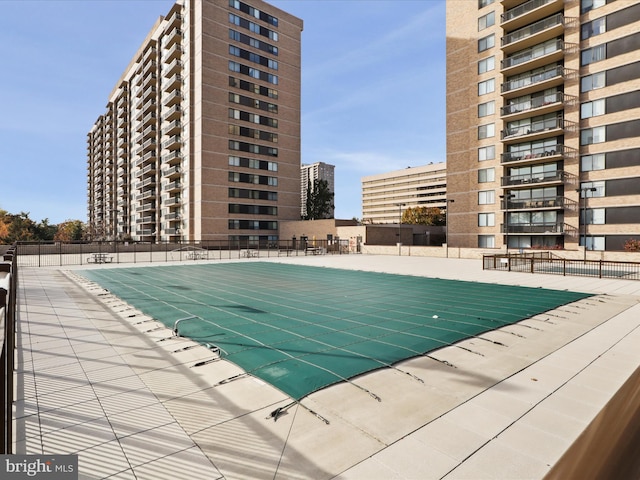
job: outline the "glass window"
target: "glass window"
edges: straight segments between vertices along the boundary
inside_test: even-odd
[[[493,190],[489,190],[485,191],[479,191],[478,194],[478,203],[479,205],[488,204],[494,204],[495,202],[495,191]]]
[[[602,225],[606,224],[605,223],[605,208],[597,208],[593,209],[586,209],[586,224]]]
[[[581,65],[584,66],[606,59],[606,44],[601,44],[588,49],[583,50],[581,53]]]
[[[495,181],[495,169],[493,168],[485,168],[487,169],[482,169],[478,170],[478,183],[484,183],[491,182]]]
[[[485,59],[480,60],[478,63],[478,73],[481,74],[495,69],[495,58],[496,57],[492,56]]]
[[[478,214],[478,226],[481,227],[490,227],[495,226],[495,214],[493,213],[482,213]]]
[[[581,28],[581,37],[583,41],[589,38],[606,32],[606,17],[602,17],[589,22],[583,24]]]
[[[597,89],[602,88],[606,85],[606,76],[605,72],[600,72],[582,77],[581,82],[581,91],[586,92]]]
[[[592,250],[605,251],[605,237],[601,236],[588,236],[586,240],[587,240],[587,250]],[[580,245],[583,245],[583,236],[580,240]]]
[[[478,40],[478,52],[481,52],[493,47],[494,47],[495,43],[495,36],[496,35],[492,34],[490,35],[482,38]]]
[[[492,145],[490,146],[482,147],[478,149],[478,161],[483,161],[495,159],[495,147],[496,146]]]
[[[605,142],[606,140],[606,129],[604,126],[596,127],[581,130],[581,145],[587,145]]]
[[[482,95],[496,91],[495,90],[495,80],[494,78],[481,82],[478,83],[478,95]]]
[[[478,139],[490,138],[495,136],[495,124],[491,123],[492,124],[482,125],[478,127]]]
[[[605,99],[600,99],[590,102],[586,102],[581,105],[581,119],[588,118],[605,114]]]
[[[588,171],[601,170],[605,169],[605,154],[601,154],[587,155],[581,157],[581,167],[582,171]]]
[[[603,6],[606,5],[607,0],[581,0],[581,13],[585,13],[589,11]]]
[[[484,103],[478,105],[478,117],[482,117],[490,115],[493,115],[495,112],[495,101],[492,101]]]
[[[495,248],[495,236],[491,235],[479,235],[478,238],[478,247],[481,248]]]
[[[491,12],[483,16],[478,19],[478,31],[480,31],[494,25],[495,23],[495,12]]]
[[[600,197],[604,197],[606,192],[605,191],[605,181],[598,181],[594,182],[582,182],[580,185],[581,192],[580,193],[581,198],[585,198]],[[596,188],[595,192],[590,190],[591,188]]]

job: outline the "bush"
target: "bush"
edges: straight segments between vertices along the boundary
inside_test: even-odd
[[[630,239],[626,241],[624,246],[624,250],[628,252],[640,252],[640,240],[634,239]]]

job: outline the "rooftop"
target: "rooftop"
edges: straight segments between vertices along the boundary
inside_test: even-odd
[[[262,261],[318,266],[581,292],[595,295],[484,334],[473,338],[397,364],[398,369],[379,369],[312,393],[298,401],[225,360],[216,360],[211,350],[186,338],[173,336],[170,329],[94,284],[80,281],[74,269],[24,268],[20,269],[16,447],[15,453],[78,454],[81,478],[147,478],[155,480],[185,478],[386,478],[543,478],[640,364],[640,282],[483,271],[479,260],[350,255],[266,259]],[[100,265],[94,268],[104,270],[120,266]]]

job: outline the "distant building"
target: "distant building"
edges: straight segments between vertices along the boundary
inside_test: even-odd
[[[306,217],[306,205],[308,189],[309,184],[313,185],[314,180],[326,180],[329,189],[332,193],[335,192],[334,173],[335,166],[322,162],[317,162],[312,164],[303,164],[300,169],[301,189],[301,218]],[[332,209],[329,216],[334,217],[334,210]]]
[[[301,20],[261,0],[179,0],[164,17],[160,17],[122,74],[108,98],[105,110],[88,133],[88,222],[97,238],[130,238],[143,241],[215,240],[254,243],[278,240],[279,221],[299,219],[300,183],[300,132]]]
[[[627,240],[640,238],[640,3],[636,0],[501,0],[447,0],[447,159],[448,197],[454,200],[449,231],[451,246],[467,248],[505,248],[561,248],[577,250],[580,244],[591,250],[622,250]]]
[[[408,167],[402,170],[362,177],[362,222],[367,223],[398,223],[403,210],[410,207],[435,207],[444,210],[446,206],[447,181],[446,176],[446,164],[442,162],[418,167]]]

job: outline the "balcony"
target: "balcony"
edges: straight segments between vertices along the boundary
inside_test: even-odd
[[[181,199],[179,195],[177,196],[171,197],[167,199],[164,203],[165,206],[170,206],[181,205]]]
[[[142,151],[145,152],[149,150],[150,149],[155,148],[156,144],[156,139],[154,138],[148,138],[142,145]]]
[[[151,72],[154,72],[157,68],[157,64],[155,61],[151,61],[144,64],[142,71],[143,78],[147,73]]]
[[[162,174],[164,177],[168,177],[169,179],[173,179],[180,176],[181,172],[181,167],[179,165],[163,170]]]
[[[150,111],[152,112],[148,112],[143,118],[141,127],[145,127],[149,124],[156,121],[156,115],[155,111]]]
[[[501,177],[501,186],[506,187],[535,186],[539,184],[563,184],[567,180],[571,178],[571,175],[562,170],[553,171],[515,175]]]
[[[156,95],[157,91],[156,87],[154,86],[150,86],[152,87],[145,88],[143,94],[143,100],[146,100],[151,97]]]
[[[164,58],[165,61],[170,62],[174,60],[175,59],[179,59],[183,51],[181,46],[178,42],[172,46],[174,47],[169,49]]]
[[[530,0],[506,11],[501,16],[501,25],[505,31],[511,31],[532,23],[537,19],[547,17],[564,9],[564,0]],[[509,6],[505,4],[505,9]]]
[[[565,48],[575,47],[575,45],[566,43],[560,39],[556,39],[535,45],[535,46],[521,50],[501,60],[501,72],[505,75],[513,75],[542,67],[548,64],[559,62],[563,59],[565,52]]]
[[[180,117],[182,113],[181,105],[177,104],[163,114],[163,120],[168,121],[170,121]]]
[[[168,235],[180,235],[181,230],[179,229],[181,228],[165,228],[164,232]]]
[[[565,104],[575,104],[577,97],[566,95],[562,92],[556,92],[556,93],[538,96],[516,103],[510,103],[501,108],[501,115],[505,121],[513,121],[533,116],[543,115],[564,109]]]
[[[177,42],[181,42],[183,33],[181,29],[176,27],[167,33],[165,37],[166,41],[166,47],[170,47],[172,45]]]
[[[164,219],[168,221],[176,221],[181,219],[181,216],[179,212],[174,212],[164,215]]]
[[[154,73],[150,73],[144,77],[142,88],[148,88],[148,87],[156,84],[157,79],[157,75]]]
[[[509,80],[501,85],[501,92],[503,97],[508,98],[512,98],[540,91],[558,86],[564,83],[565,79],[570,71],[559,65],[554,65],[545,69],[541,72],[532,73],[531,75],[526,75],[519,78]]]
[[[505,226],[505,224],[501,224],[501,233],[507,233],[507,228],[509,234],[543,234],[554,235],[571,234],[577,230],[575,228],[563,223],[524,223],[522,224],[517,224]]]
[[[167,154],[162,156],[162,159],[163,163],[166,163],[170,165],[179,165],[183,159],[183,156],[180,150],[175,150]]]
[[[164,70],[164,74],[167,78],[180,72],[182,68],[182,62],[178,59],[174,59],[173,61],[168,64]]]
[[[143,55],[143,61],[144,61],[148,60],[151,56],[155,56],[157,52],[157,49],[154,47],[156,46],[152,46],[146,50]]]
[[[155,224],[155,216],[153,215],[147,215],[136,219],[136,224],[141,225]]]
[[[143,175],[157,171],[156,170],[156,166],[155,162],[145,166],[142,170],[142,175]],[[143,186],[147,184],[143,182]]]
[[[143,106],[143,111],[146,112],[151,109],[156,107],[156,102],[155,98],[151,98],[145,102]]]
[[[182,78],[181,74],[175,74],[167,80],[164,90],[165,92],[169,92],[181,87],[182,85],[183,78]]]
[[[138,236],[142,237],[147,236],[151,236],[155,235],[155,230],[153,229],[143,229],[139,230],[136,230],[135,235]]]
[[[506,35],[501,38],[502,51],[506,55],[525,48],[561,36],[564,29],[564,17],[562,13],[557,14],[521,28]]]
[[[182,93],[180,90],[174,90],[174,91],[163,98],[163,104],[168,107],[170,107],[181,102],[183,98]]]
[[[525,141],[531,141],[556,136],[562,134],[564,130],[570,130],[575,127],[575,123],[564,120],[561,115],[555,117],[534,121],[528,124],[505,129],[501,133],[501,138],[504,143],[515,143]]]
[[[136,208],[136,212],[154,212],[156,211],[156,207],[155,202],[150,202],[152,203],[147,203],[140,206]]]
[[[163,148],[170,150],[174,150],[181,147],[182,143],[181,137],[179,135],[175,135],[163,143]]]
[[[180,120],[175,120],[170,123],[165,127],[161,130],[163,135],[168,135],[177,133],[181,132],[182,124]]]
[[[551,161],[566,158],[576,157],[577,151],[564,145],[558,144],[550,147],[542,147],[503,153],[501,156],[501,163],[518,164],[523,164],[540,163],[540,159],[544,158],[545,160]]]
[[[568,199],[562,196],[553,196],[551,197],[544,197],[525,199],[513,199],[508,202],[508,211],[552,209],[560,209],[577,210],[577,202]],[[502,210],[507,210],[502,200],[501,205]]]
[[[181,24],[182,20],[182,16],[179,12],[174,12],[174,13],[170,15],[165,19],[167,23],[167,29],[174,27],[179,27]]]
[[[164,186],[164,191],[169,192],[171,192],[180,191],[182,187],[181,186],[181,182],[178,180],[171,182]]]

